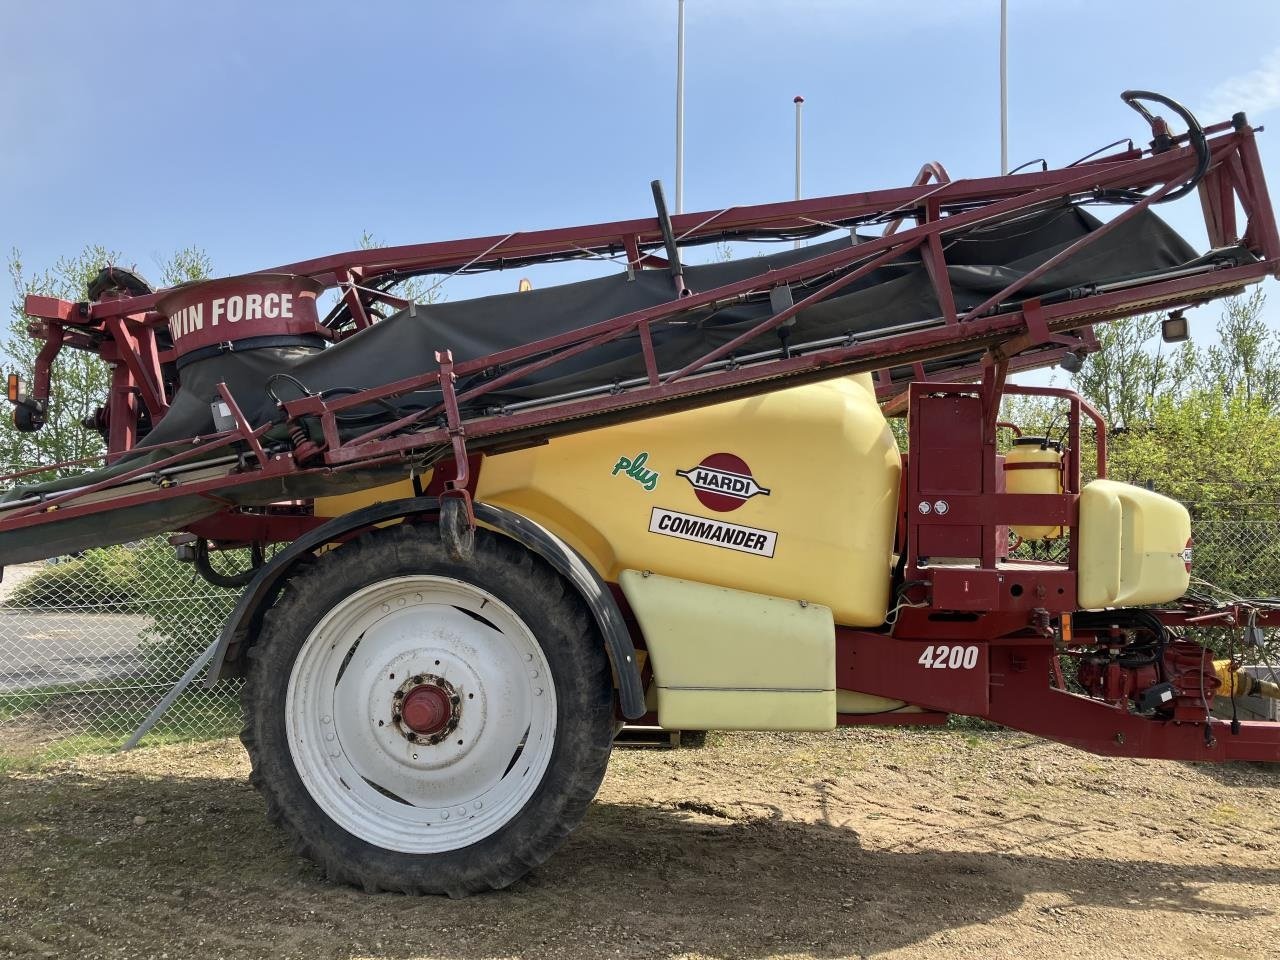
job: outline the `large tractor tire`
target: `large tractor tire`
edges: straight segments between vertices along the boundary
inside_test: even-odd
[[[290,581],[249,652],[251,668],[242,694],[246,721],[242,737],[252,763],[251,781],[265,797],[270,818],[294,837],[298,850],[319,864],[329,878],[375,891],[461,895],[507,886],[550,856],[582,820],[606,770],[613,732],[612,685],[607,655],[581,598],[549,566],[507,537],[478,530],[471,561],[452,560],[432,524],[404,524],[378,530],[322,556]]]

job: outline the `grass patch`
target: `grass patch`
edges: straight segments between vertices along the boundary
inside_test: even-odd
[[[0,771],[37,769],[52,762],[90,754],[102,754],[118,750],[149,714],[168,685],[157,684],[151,694],[121,705],[121,691],[93,687],[64,685],[0,696]],[[203,741],[223,738],[238,733],[241,718],[237,683],[225,683],[211,691],[198,686],[181,696],[142,741],[142,746]]]
[[[1000,732],[1007,729],[1001,725],[984,719],[960,715],[951,714],[941,729],[953,731],[962,731],[972,733],[983,733]]]

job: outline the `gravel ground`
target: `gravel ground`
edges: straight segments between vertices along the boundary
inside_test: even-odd
[[[90,758],[0,779],[0,956],[233,958],[766,957],[1250,958],[1280,957],[1280,769],[1195,767],[1165,762],[1105,760],[1017,735],[883,730],[816,735],[721,734],[705,751],[617,750],[603,789],[584,826],[552,861],[507,891],[461,901],[366,894],[327,884],[264,822],[263,805],[246,784],[247,762],[235,742],[146,749],[127,756]]]

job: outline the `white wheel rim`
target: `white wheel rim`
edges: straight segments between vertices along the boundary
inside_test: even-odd
[[[556,696],[545,655],[528,627],[508,606],[482,588],[453,578],[423,575],[386,580],[363,588],[331,609],[305,640],[292,669],[286,701],[286,730],[292,759],[306,789],[329,817],[350,834],[382,848],[407,853],[438,853],[468,846],[497,831],[523,808],[541,782],[553,749],[556,724]],[[407,726],[398,711],[407,686],[438,684],[458,698],[448,735],[432,743]]]

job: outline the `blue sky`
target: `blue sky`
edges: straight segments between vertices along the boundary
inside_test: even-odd
[[[204,247],[220,275],[243,272],[353,247],[365,229],[385,243],[406,243],[649,215],[648,180],[661,176],[672,194],[676,0],[455,3],[395,2],[149,2],[125,0],[109,9],[87,2],[48,0],[38,4],[7,3],[0,49],[0,243],[37,268],[92,241],[119,249],[148,276],[162,257],[189,243]],[[687,0],[686,211],[786,198],[792,189],[793,95],[805,95],[805,195],[901,185],[928,159],[942,159],[955,178],[998,171],[997,0],[936,0],[912,4],[848,0]],[[1280,3],[1242,0],[1211,14],[1201,0],[1010,0],[1011,164],[1043,156],[1062,164],[1121,136],[1143,136],[1140,121],[1117,98],[1126,86],[1161,90],[1220,120],[1241,107],[1258,123],[1280,123]],[[447,284],[451,298],[516,286],[517,276]],[[1262,136],[1272,188],[1280,197],[1280,137]],[[1199,219],[1193,197],[1182,214],[1164,210],[1180,229]],[[608,266],[574,265],[573,276],[596,275]],[[1280,299],[1272,284],[1269,317],[1280,318]],[[1200,331],[1212,328],[1213,312],[1201,310]]]

